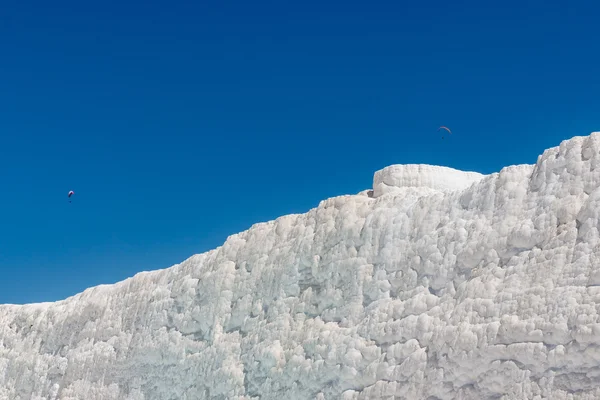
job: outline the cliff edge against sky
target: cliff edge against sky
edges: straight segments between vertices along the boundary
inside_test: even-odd
[[[600,132],[573,138],[545,151],[534,165],[510,166],[491,176],[426,165],[394,165],[375,173],[373,188],[359,194],[327,199],[305,214],[284,216],[232,236],[220,247],[163,270],[141,273],[118,284],[95,287],[57,303],[0,306],[0,399],[116,400],[193,399],[413,399],[587,399],[600,398]]]

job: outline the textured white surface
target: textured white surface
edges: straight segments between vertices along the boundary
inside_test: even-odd
[[[465,172],[446,167],[426,165],[422,164],[411,164],[407,165],[393,165],[385,168],[375,173],[373,183],[374,197],[411,187],[416,188],[426,188],[439,191],[450,191],[464,189],[473,183],[480,180],[484,175],[474,172]]]
[[[440,399],[600,399],[600,132],[587,137],[576,137],[542,154],[535,165],[511,166],[487,177],[436,167],[395,166],[379,171],[374,180],[374,192],[328,199],[306,214],[285,216],[230,237],[223,246],[165,270],[141,273],[119,284],[96,287],[58,303],[0,307],[0,399],[130,399],[376,399],[381,398]]]

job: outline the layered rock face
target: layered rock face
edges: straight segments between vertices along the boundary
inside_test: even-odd
[[[127,400],[191,399],[600,399],[600,132],[589,136],[574,138],[544,152],[535,165],[511,166],[489,176],[424,165],[392,166],[376,173],[372,191],[329,199],[304,214],[285,216],[230,237],[222,246],[164,270],[141,273],[118,284],[95,287],[58,303],[0,306],[0,399]]]

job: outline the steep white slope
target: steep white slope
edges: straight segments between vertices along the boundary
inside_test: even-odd
[[[434,167],[394,166],[376,173],[373,193],[331,198],[305,214],[285,216],[230,237],[223,246],[165,270],[141,273],[119,284],[96,287],[58,303],[0,307],[0,399],[282,399],[482,399],[600,399],[600,133],[573,138],[542,154],[535,165],[512,166],[487,176]]]

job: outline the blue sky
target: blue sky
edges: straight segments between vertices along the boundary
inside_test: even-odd
[[[534,163],[539,153],[567,138],[600,130],[600,35],[595,18],[600,14],[598,2],[448,2],[308,1],[132,2],[31,2],[3,1],[0,16],[0,178],[0,303],[23,303],[60,300],[95,285],[119,281],[143,270],[164,268],[222,244],[227,236],[281,215],[307,211],[326,198],[370,188],[374,171],[395,163],[429,163],[491,174],[510,164]],[[441,140],[437,126],[451,126],[454,136]],[[71,204],[66,200],[69,189],[77,192]]]

